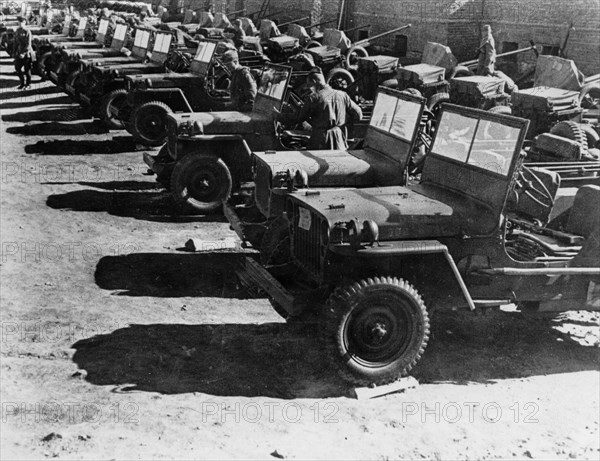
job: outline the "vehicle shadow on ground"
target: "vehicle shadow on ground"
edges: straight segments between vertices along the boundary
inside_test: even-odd
[[[56,107],[52,107],[41,110],[22,112],[4,115],[2,116],[2,120],[6,122],[14,122],[25,123],[37,121],[40,122],[71,122],[91,118],[87,111],[78,106],[60,106]]]
[[[348,395],[348,386],[331,372],[320,357],[319,348],[315,346],[314,331],[301,326],[282,323],[264,323],[260,324],[202,324],[198,325],[168,324],[134,325],[116,330],[109,334],[96,336],[76,342],[72,347],[76,350],[72,359],[79,367],[87,371],[86,381],[96,385],[118,385],[118,392],[143,391],[170,394],[197,392],[221,396],[269,397],[286,399],[299,398],[322,398]],[[202,308],[201,299],[196,308]]]
[[[0,105],[0,110],[16,109],[20,108],[24,108],[37,105],[41,103],[46,104],[68,104],[73,102],[68,96],[64,95],[58,96],[45,98],[38,100],[29,101],[13,102],[7,102]]]
[[[432,337],[422,359],[412,371],[421,383],[452,382],[458,384],[466,384],[470,382],[491,383],[497,380],[560,373],[564,373],[588,370],[598,370],[598,347],[581,345],[569,335],[554,329],[562,321],[545,318],[529,318],[518,312],[491,311],[482,316],[469,312],[438,315],[432,323]]]
[[[114,216],[127,217],[154,222],[225,222],[225,217],[218,215],[181,215],[172,198],[166,191],[118,191],[80,190],[61,194],[55,194],[48,197],[46,204],[51,208],[87,212],[106,212]]]
[[[34,144],[25,146],[25,153],[29,154],[48,155],[75,155],[98,154],[116,154],[142,151],[147,149],[137,145],[133,137],[123,136],[117,136],[110,140],[61,140],[39,141]],[[109,131],[102,127],[100,133],[105,133]],[[64,123],[61,127],[65,127]]]
[[[28,97],[36,95],[50,94],[57,93],[62,93],[62,90],[54,85],[41,87],[38,86],[40,82],[32,83],[32,88],[28,90],[24,90],[4,91],[0,92],[0,100],[4,100],[11,99],[17,97]],[[19,82],[15,81],[17,87]]]
[[[79,121],[75,123],[69,122],[30,122],[26,125],[15,127],[8,127],[6,131],[12,134],[31,136],[54,136],[77,135],[102,134],[109,133],[109,129],[99,120],[90,120],[88,121]],[[33,151],[43,149],[49,142],[45,141],[34,144],[26,147],[26,153],[28,148]],[[52,146],[55,144],[49,144]]]
[[[242,299],[249,297],[247,290],[241,288],[234,271],[244,258],[244,253],[233,252],[229,253],[197,254],[191,253],[136,253],[124,255],[102,257],[97,264],[94,276],[98,288],[112,291],[121,296],[186,297],[216,297]]]

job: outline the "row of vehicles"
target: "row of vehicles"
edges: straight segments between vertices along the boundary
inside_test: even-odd
[[[226,73],[218,60],[222,40],[196,39],[194,50],[180,51],[174,31],[138,28],[132,38],[137,60],[152,46],[152,63],[109,61],[118,57],[98,56],[93,48],[61,47],[61,56],[79,53],[74,68],[62,70],[70,58],[60,58],[48,75],[80,101],[91,105],[119,94],[101,108],[107,121],[112,117],[150,146],[163,143],[155,133],[164,133],[166,141],[156,156],[144,154],[144,160],[181,206],[194,212],[207,213],[222,210],[241,241],[257,250],[256,257],[247,257],[238,271],[241,281],[264,289],[275,310],[289,321],[311,320],[330,364],[349,382],[359,385],[385,384],[407,373],[422,356],[429,340],[430,316],[434,310],[452,308],[476,309],[513,303],[530,312],[557,312],[574,309],[600,310],[600,238],[599,185],[581,185],[569,206],[556,207],[561,181],[560,172],[526,163],[531,121],[492,109],[500,105],[465,107],[443,100],[432,106],[431,99],[444,89],[448,68],[434,72],[426,66],[410,69],[401,75],[427,75],[422,84],[436,83],[430,93],[380,87],[371,96],[369,119],[362,122],[362,140],[346,150],[307,150],[284,139],[302,139],[302,134],[278,127],[278,113],[297,110],[302,103],[295,91],[299,70],[293,66],[269,63],[256,67],[258,91],[253,110],[248,113],[227,110]],[[481,101],[508,101],[496,88],[488,92],[484,83],[475,79],[462,85],[481,89]],[[184,72],[163,71],[173,53],[190,54]],[[409,181],[407,171],[419,151],[419,181]],[[112,41],[122,35],[115,29]],[[455,75],[452,79],[479,77]],[[98,74],[99,82],[87,80]]]

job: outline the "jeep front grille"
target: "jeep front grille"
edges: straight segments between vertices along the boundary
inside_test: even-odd
[[[292,251],[295,259],[298,265],[309,273],[317,280],[322,280],[323,259],[325,252],[325,242],[321,242],[321,230],[326,225],[324,219],[318,215],[300,205],[291,199],[293,221],[292,230]],[[307,212],[310,217],[310,226],[308,226],[305,218],[300,226],[301,213],[306,216]]]

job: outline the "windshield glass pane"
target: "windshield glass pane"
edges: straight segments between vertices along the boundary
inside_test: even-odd
[[[477,132],[475,136],[472,149],[468,160],[468,164],[474,165],[499,174],[507,175],[514,153],[517,141],[520,133],[520,129],[502,124],[497,122],[485,120],[481,120],[477,128]]]
[[[467,160],[468,155],[478,121],[477,119],[450,112],[444,111],[438,126],[435,142],[432,148],[433,153],[441,156],[463,162]]]
[[[258,93],[275,99],[282,100],[283,98],[286,87],[289,74],[289,70],[285,69],[278,69],[269,67],[264,70],[261,76],[260,83],[258,87]]]
[[[399,98],[397,104],[396,110],[391,127],[390,133],[397,136],[406,141],[411,142],[417,125],[420,120],[419,116],[421,108],[421,104],[411,101],[404,100]]]
[[[122,24],[118,24],[115,30],[115,32],[113,38],[114,39],[121,41],[123,41],[125,37],[127,30],[127,26]]]
[[[98,29],[98,34],[106,34],[108,27],[108,20],[104,19],[102,19],[99,24]]]
[[[396,106],[397,98],[383,93],[379,93],[373,110],[373,114],[369,125],[388,132],[391,126]]]
[[[208,63],[211,61],[216,44],[209,42],[200,42],[198,46],[197,52],[194,59],[199,62]]]

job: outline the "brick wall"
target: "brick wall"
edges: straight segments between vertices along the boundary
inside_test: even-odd
[[[419,56],[428,40],[449,45],[459,61],[475,58],[475,49],[478,45],[481,27],[485,23],[491,24],[499,53],[502,51],[502,42],[511,42],[525,48],[531,39],[538,45],[561,46],[570,21],[575,24],[566,49],[567,54],[586,75],[600,72],[600,2],[595,0],[362,0],[345,0],[347,13],[344,18],[346,28],[370,24],[369,35],[374,35],[408,23],[412,23],[412,28],[401,33],[407,36],[408,53]],[[273,17],[288,20],[314,14],[320,9],[321,21],[338,18],[341,0],[271,0],[268,13],[280,12]],[[242,2],[249,12],[259,11],[263,0],[212,0],[218,10],[228,7],[232,11],[240,8]],[[521,71],[536,60],[532,53],[517,56],[515,65],[508,61],[501,64]],[[373,43],[393,50],[395,45],[395,33]],[[183,0],[203,5],[207,0]],[[358,38],[358,33],[349,34],[354,41]]]
[[[514,0],[487,0],[485,6],[485,15],[492,26],[493,34],[500,52],[502,41],[517,42],[520,47],[526,47],[532,39],[538,46],[562,46],[564,38],[572,21],[574,28],[571,32],[565,52],[568,58],[573,59],[579,68],[585,75],[589,75],[600,72],[600,3],[596,0],[570,0],[565,2],[556,0],[530,0],[526,2]],[[533,53],[526,55],[520,55],[518,59],[520,68],[535,60]]]

